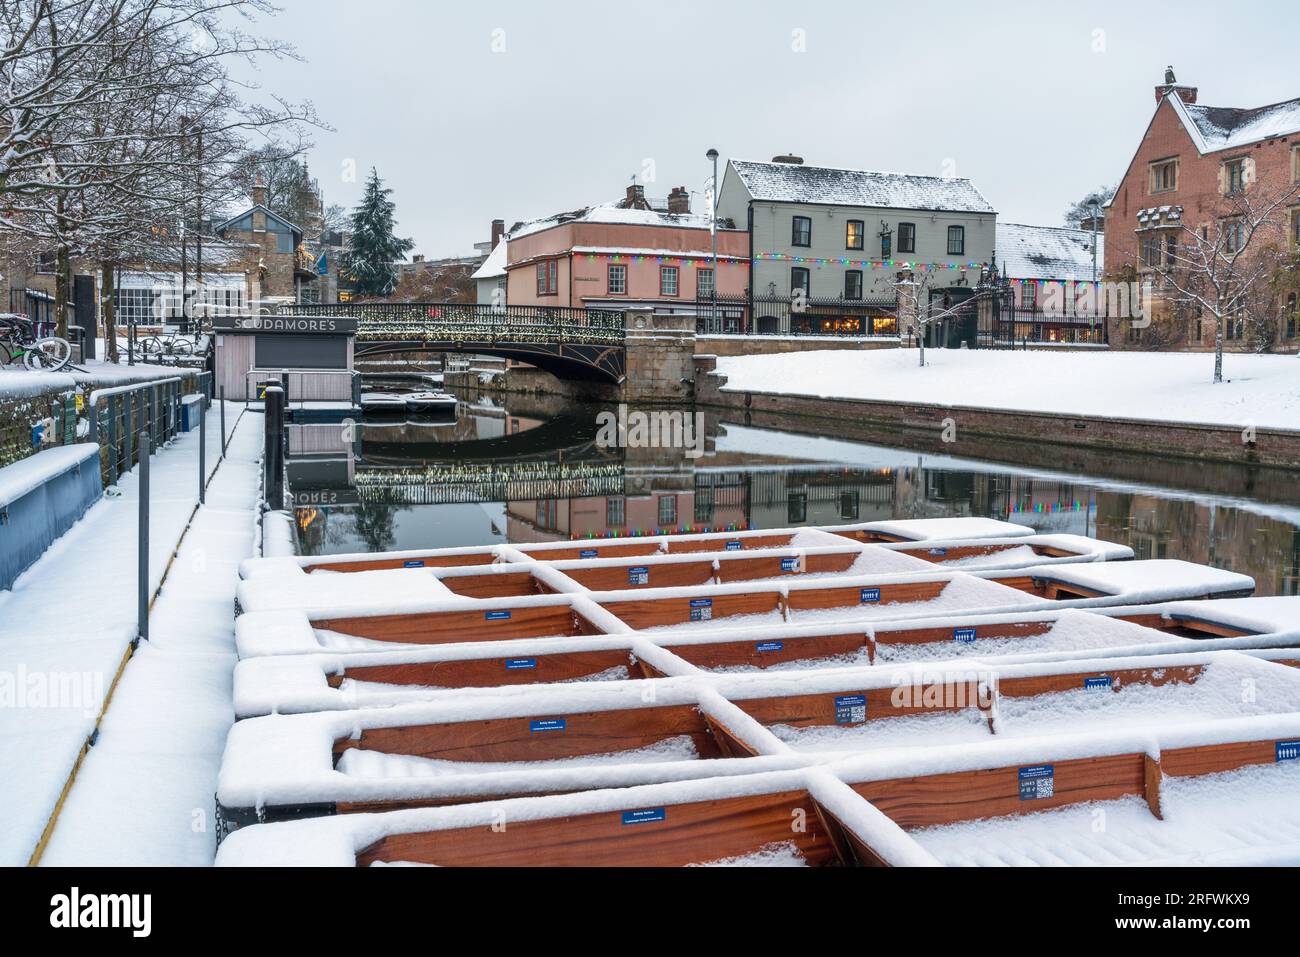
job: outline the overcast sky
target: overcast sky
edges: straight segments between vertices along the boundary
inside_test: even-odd
[[[1006,221],[1059,225],[1064,208],[1091,188],[1120,178],[1154,109],[1153,91],[1167,63],[1212,106],[1257,106],[1300,95],[1294,51],[1300,14],[1294,0],[1267,0],[1239,10],[1220,3],[1007,3],[885,3],[762,0],[482,2],[467,4],[404,0],[279,0],[285,10],[260,31],[294,42],[305,62],[263,63],[259,83],[292,99],[311,99],[334,131],[317,133],[309,161],[328,202],[352,205],[372,164],[394,192],[399,228],[428,257],[469,254],[496,217],[511,223],[620,197],[633,176],[653,167],[646,194],[664,197],[675,184],[701,192],[710,173],[704,153],[713,146],[725,157],[763,159],[793,151],[811,164],[970,177]],[[344,176],[350,161],[360,169],[355,183]]]

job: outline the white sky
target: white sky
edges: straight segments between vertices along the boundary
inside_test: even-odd
[[[259,83],[291,99],[311,99],[335,132],[318,132],[308,160],[329,201],[351,206],[371,164],[394,191],[399,229],[426,256],[468,254],[498,216],[512,223],[619,197],[648,159],[655,165],[647,194],[664,197],[675,184],[701,191],[710,172],[704,153],[712,145],[726,157],[765,159],[790,150],[814,164],[970,177],[1006,221],[1059,224],[1064,208],[1093,187],[1119,180],[1154,109],[1153,89],[1168,64],[1212,106],[1257,106],[1300,95],[1294,52],[1300,4],[1268,0],[1239,9],[1221,2],[1145,3],[872,3],[819,0],[657,0],[653,3],[495,0],[470,4],[407,0],[280,0],[284,11],[258,31],[291,40],[306,62],[263,63]],[[341,175],[348,160],[360,169],[355,183]],[[794,52],[796,30],[803,31],[805,52]]]

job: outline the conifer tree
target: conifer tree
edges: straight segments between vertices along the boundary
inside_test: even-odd
[[[391,293],[395,285],[395,263],[403,259],[415,243],[410,239],[397,238],[394,233],[394,203],[389,197],[391,190],[383,187],[376,169],[372,168],[362,201],[351,217],[351,235],[342,265],[353,281],[355,294],[360,297],[386,296]]]

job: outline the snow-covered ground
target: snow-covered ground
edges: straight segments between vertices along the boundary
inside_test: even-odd
[[[126,667],[95,745],[85,759],[43,859],[43,863],[209,863],[212,855],[211,798],[224,735],[233,717],[229,684],[233,662],[233,597],[238,561],[253,554],[253,517],[256,504],[261,415],[248,412],[237,422],[226,461],[219,462],[220,430],[208,429],[207,463],[211,479],[207,506],[196,514],[198,433],[183,434],[151,459],[151,578],[156,589],[166,571],[168,577],[151,614],[151,638]],[[136,629],[135,562],[138,481],[134,471],[121,478],[118,495],[103,498],[0,598],[0,677],[7,676],[14,690],[28,689],[16,706],[0,711],[0,843],[0,864],[25,864],[40,838]],[[241,408],[234,406],[227,421],[235,420]],[[52,693],[37,699],[38,686]],[[179,540],[180,552],[167,570]]]
[[[718,358],[717,370],[728,378],[724,391],[763,392],[1099,416],[1224,425],[1300,429],[1300,359],[1295,355],[1224,355],[1224,383],[1212,384],[1213,356],[1206,354],[1126,352],[1069,352],[982,350],[926,350],[926,368],[919,368],[916,350],[818,351],[772,355]]]

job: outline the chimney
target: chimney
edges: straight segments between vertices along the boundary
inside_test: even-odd
[[[1198,91],[1196,87],[1181,85],[1177,83],[1172,66],[1167,66],[1165,73],[1165,82],[1155,87],[1155,97],[1157,104],[1167,95],[1172,92],[1176,92],[1184,104],[1196,104]]]
[[[803,165],[804,159],[800,156],[789,154],[775,156],[771,159],[773,163],[779,163],[795,165]]]
[[[413,264],[418,263],[423,263],[425,258],[423,254],[417,254],[412,256],[411,260]]]
[[[645,198],[644,186],[635,184],[627,186],[626,199],[625,197],[624,208],[635,209],[648,209],[649,206]]]
[[[668,212],[671,214],[688,214],[690,211],[690,197],[688,192],[684,186],[679,186],[673,188],[668,197]]]
[[[259,175],[255,178],[255,183],[252,189],[252,201],[254,205],[258,205],[265,206],[267,199],[267,191],[261,176]]]
[[[505,229],[504,219],[494,219],[491,224],[491,241],[490,248],[495,249],[504,235]]]

